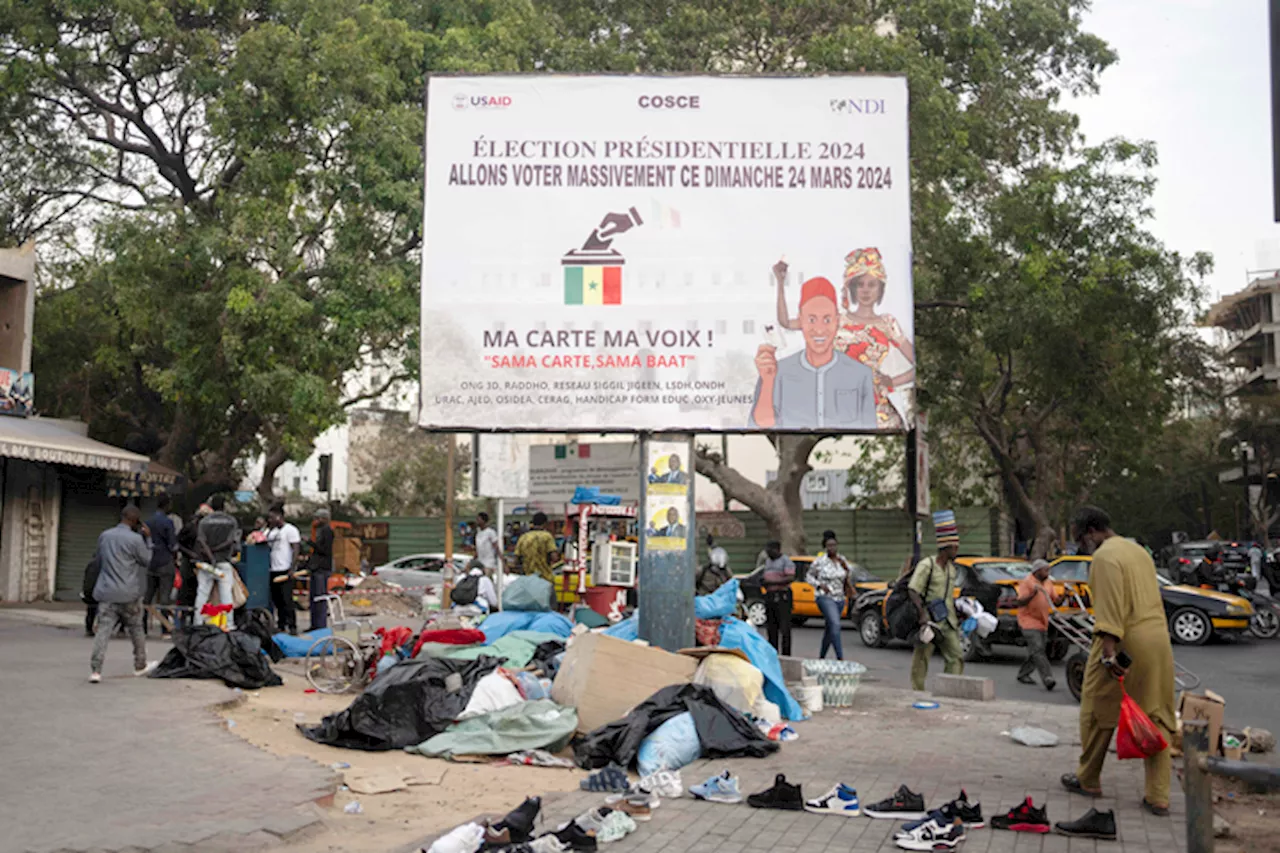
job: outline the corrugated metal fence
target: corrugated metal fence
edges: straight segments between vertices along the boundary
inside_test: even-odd
[[[816,555],[821,549],[820,537],[824,530],[832,530],[840,541],[842,553],[871,571],[886,578],[897,576],[911,550],[911,526],[906,514],[895,510],[813,510],[803,512],[807,549]],[[409,554],[443,552],[444,524],[442,518],[380,517],[366,520],[387,523],[389,528],[388,559],[393,560]],[[961,536],[961,553],[979,556],[998,554],[1000,550],[997,533],[997,510],[973,506],[956,510]],[[731,569],[741,574],[754,568],[756,556],[769,537],[765,523],[751,512],[734,512],[745,526],[745,536],[740,539],[724,539],[719,542],[729,553]],[[921,553],[929,554],[934,546],[933,526],[925,522]],[[705,548],[699,542],[699,561],[705,559]]]

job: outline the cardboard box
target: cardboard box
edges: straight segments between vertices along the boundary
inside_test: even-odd
[[[1198,720],[1208,720],[1208,733],[1210,754],[1217,754],[1221,753],[1220,740],[1225,710],[1225,699],[1212,691],[1207,690],[1202,694],[1182,692],[1178,711],[1181,721]]]
[[[551,695],[554,702],[578,709],[579,731],[587,732],[625,716],[630,710],[663,687],[690,682],[699,664],[694,658],[628,642],[600,634],[586,634],[576,638],[569,647],[553,684]]]

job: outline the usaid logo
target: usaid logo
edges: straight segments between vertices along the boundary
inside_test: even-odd
[[[855,116],[868,115],[885,115],[887,112],[884,99],[861,98],[855,99],[830,99],[830,108],[833,113]]]
[[[484,109],[500,109],[512,106],[513,100],[511,96],[501,95],[468,95],[459,93],[453,96],[452,102],[455,109],[460,110],[469,108]]]

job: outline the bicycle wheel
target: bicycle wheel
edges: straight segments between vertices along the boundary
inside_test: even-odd
[[[361,655],[356,645],[344,637],[331,636],[319,639],[309,648],[304,664],[307,680],[318,692],[330,694],[348,693],[360,678]]]

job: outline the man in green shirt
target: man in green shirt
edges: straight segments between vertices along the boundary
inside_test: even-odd
[[[959,549],[959,538],[953,511],[934,513],[938,550],[937,556],[922,559],[914,570],[908,588],[910,597],[917,611],[921,634],[917,638],[911,669],[912,688],[917,691],[924,691],[929,659],[936,647],[944,659],[944,671],[948,674],[963,674],[963,657],[959,624],[954,605],[956,578],[954,559]]]

